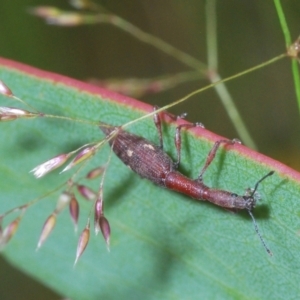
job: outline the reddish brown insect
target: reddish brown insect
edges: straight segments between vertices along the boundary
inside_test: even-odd
[[[154,117],[154,121],[159,133],[160,143],[160,147],[154,144],[143,137],[132,134],[117,127],[107,127],[107,124],[100,125],[100,129],[108,136],[117,130],[117,135],[109,141],[114,152],[122,161],[126,165],[133,171],[142,177],[147,179],[158,185],[184,194],[194,199],[208,201],[214,204],[233,211],[243,210],[247,210],[254,223],[255,229],[263,245],[268,253],[273,255],[266,245],[258,229],[258,227],[252,212],[258,199],[256,191],[260,183],[266,178],[274,173],[273,171],[269,172],[256,183],[253,189],[248,190],[245,195],[241,196],[231,192],[206,186],[203,182],[203,175],[213,160],[220,145],[223,144],[234,144],[237,140],[220,140],[215,143],[208,155],[205,163],[197,179],[193,180],[180,173],[177,169],[180,162],[181,150],[181,131],[184,127],[188,128],[200,125],[198,124],[183,124],[176,127],[175,144],[177,151],[177,160],[175,163],[163,150],[163,143],[161,127],[161,122],[157,113]]]

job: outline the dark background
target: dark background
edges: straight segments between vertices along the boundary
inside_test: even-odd
[[[55,0],[2,0],[0,4],[0,56],[16,60],[40,68],[83,80],[92,77],[104,79],[114,77],[127,77],[146,78],[190,70],[185,65],[149,46],[141,43],[122,31],[109,25],[101,25],[64,28],[46,25],[43,21],[29,14],[28,9],[33,6],[42,5],[57,6],[63,9],[71,9],[67,1]],[[252,136],[261,152],[295,168],[300,170],[299,111],[296,100],[289,59],[284,59],[272,65],[228,83],[227,86]],[[221,0],[217,6],[218,30],[219,73],[224,78],[256,65],[285,52],[284,40],[277,15],[272,1],[259,1]],[[157,36],[181,50],[206,63],[205,0],[167,0],[163,1],[151,0],[111,0],[97,1],[104,6],[145,31]],[[201,121],[210,130],[229,138],[238,136],[214,90],[210,90],[196,96],[171,111],[175,113],[188,112],[189,121]],[[58,299],[59,297],[12,268],[1,259],[0,264],[0,298],[4,300],[9,299]],[[174,101],[194,90],[204,86],[209,82],[201,80],[185,84],[159,94],[145,96],[140,100],[161,106]],[[296,0],[284,1],[284,8],[293,39],[299,36],[300,11],[300,2]]]

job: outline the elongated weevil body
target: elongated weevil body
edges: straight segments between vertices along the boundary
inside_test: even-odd
[[[159,146],[140,136],[128,132],[118,127],[110,127],[105,124],[100,125],[100,129],[108,136],[116,131],[116,136],[109,141],[111,147],[114,152],[121,160],[126,165],[133,171],[142,177],[147,179],[160,186],[186,195],[197,200],[208,201],[214,204],[233,211],[242,210],[247,210],[254,223],[255,229],[261,241],[267,252],[271,255],[272,253],[266,245],[260,233],[252,212],[257,202],[257,196],[256,191],[260,182],[275,172],[269,172],[256,183],[254,189],[249,190],[242,196],[236,194],[231,192],[206,186],[203,182],[203,175],[213,160],[220,145],[223,144],[234,144],[237,140],[220,140],[215,143],[208,155],[205,163],[197,179],[190,179],[178,171],[177,168],[180,162],[181,140],[181,129],[185,127],[193,127],[198,125],[188,124],[179,125],[176,129],[175,144],[177,151],[177,160],[175,163],[167,153],[163,151],[163,143],[161,129],[161,122],[157,113],[154,117],[154,121],[159,133],[160,141]]]

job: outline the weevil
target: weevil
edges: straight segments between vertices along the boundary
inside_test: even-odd
[[[229,191],[209,187],[203,183],[203,175],[215,157],[217,151],[221,144],[234,144],[238,140],[222,140],[216,141],[209,153],[198,177],[194,179],[189,178],[178,171],[181,155],[181,129],[199,126],[199,124],[185,124],[179,125],[176,129],[175,140],[175,144],[177,152],[177,161],[174,162],[172,158],[163,150],[163,142],[161,126],[161,121],[159,115],[155,113],[154,118],[154,122],[157,128],[159,136],[160,144],[157,145],[142,137],[128,132],[119,127],[110,127],[103,123],[100,128],[106,136],[110,136],[113,132],[115,135],[109,142],[112,149],[122,162],[141,177],[149,180],[157,185],[186,195],[194,199],[211,202],[216,205],[232,211],[246,210],[252,219],[254,224],[255,230],[267,252],[272,256],[272,253],[267,246],[259,231],[258,226],[252,212],[256,205],[258,198],[256,191],[260,183],[266,178],[272,175],[274,171],[270,172],[257,181],[253,189],[248,189],[244,195],[239,195]]]

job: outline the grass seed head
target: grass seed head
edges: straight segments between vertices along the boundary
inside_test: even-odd
[[[61,154],[39,165],[32,170],[30,171],[36,178],[40,178],[59,167],[65,163],[68,159],[70,156],[69,152],[68,154]]]
[[[100,226],[100,219],[103,214],[103,203],[102,198],[99,197],[95,203],[94,210],[94,224],[95,234],[97,235],[101,229]]]
[[[85,228],[82,232],[79,238],[78,244],[77,247],[76,256],[74,264],[74,266],[76,265],[81,255],[82,255],[86,248],[88,244],[90,235],[90,220],[88,220],[88,222]]]
[[[47,219],[44,224],[42,230],[40,237],[38,242],[37,249],[38,250],[46,240],[47,239],[49,235],[52,231],[56,223],[56,216],[55,214],[51,214]]]
[[[103,166],[99,166],[101,167],[98,167],[90,171],[86,176],[87,179],[93,179],[97,178],[102,175],[105,169],[105,167]]]
[[[16,232],[19,226],[19,225],[21,218],[22,217],[19,217],[17,218],[5,227],[5,228],[1,234],[0,239],[0,249],[4,248],[6,245],[10,240]]]
[[[66,171],[70,169],[84,161],[94,155],[95,153],[96,148],[92,146],[93,147],[88,147],[80,151],[70,163],[63,169],[61,173]]]
[[[8,87],[1,79],[0,82],[0,94],[10,97],[14,95],[13,94],[10,88],[8,88]]]
[[[92,201],[94,201],[96,198],[96,193],[92,190],[86,186],[84,185],[77,185],[77,189],[80,194],[86,199]]]
[[[57,214],[59,213],[70,203],[72,196],[69,192],[64,191],[64,192],[61,193],[58,199],[57,204],[55,209],[55,213]]]
[[[104,237],[107,247],[107,248],[109,252],[110,240],[110,236],[111,232],[109,223],[107,219],[106,219],[103,214],[100,218],[99,223],[103,237]]]
[[[74,195],[73,195],[70,201],[69,205],[69,209],[71,217],[75,227],[75,231],[77,231],[77,227],[79,215],[79,204],[77,200]]]

